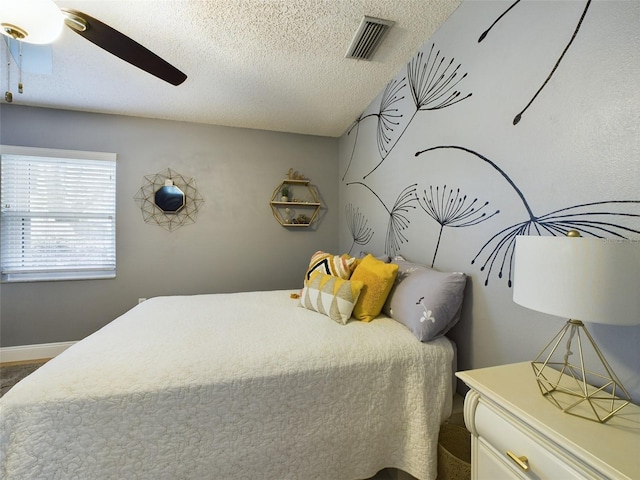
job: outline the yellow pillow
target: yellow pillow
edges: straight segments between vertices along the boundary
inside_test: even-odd
[[[364,282],[364,286],[353,310],[353,315],[356,319],[367,322],[379,315],[381,310],[394,283],[398,270],[398,265],[391,263],[385,263],[368,254],[357,266],[350,279],[353,281],[359,280]]]

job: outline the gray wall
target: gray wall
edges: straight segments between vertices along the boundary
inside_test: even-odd
[[[585,11],[588,2],[530,1],[519,3],[479,42],[480,35],[514,2],[502,1],[465,1],[429,40],[340,140],[340,248],[394,254],[447,271],[464,271],[470,276],[463,318],[450,335],[458,344],[460,369],[532,360],[567,320],[523,309],[512,301],[511,275],[512,233],[548,234],[572,227],[587,235],[640,239],[640,40],[638,25],[640,1],[595,1]],[[635,401],[640,403],[640,327],[588,326]],[[359,235],[349,230],[345,208],[357,213],[374,234],[366,245],[352,245]],[[548,77],[572,38],[572,42],[553,75]],[[449,199],[464,206],[454,215]],[[427,202],[434,200],[434,211],[428,213]],[[518,123],[513,120],[531,102]]]
[[[135,305],[139,297],[277,289],[300,289],[309,258],[315,250],[337,251],[337,139],[119,116],[66,111],[2,104],[0,108],[0,144],[38,147],[115,152],[117,157],[117,278],[110,280],[2,284],[0,292],[0,346],[13,346],[78,340],[93,332]],[[156,225],[145,223],[134,197],[142,185],[144,176],[161,172],[169,168],[194,179],[205,201],[194,223],[170,232]],[[274,219],[268,203],[274,190],[291,166],[306,175],[319,190],[324,205],[315,228],[285,229]]]

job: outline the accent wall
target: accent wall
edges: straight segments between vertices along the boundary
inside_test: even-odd
[[[463,271],[469,276],[462,319],[448,335],[457,342],[459,370],[533,359],[567,320],[537,313],[514,304],[512,297],[513,254],[516,235],[563,235],[572,228],[589,237],[640,239],[640,1],[488,1],[466,0],[386,87],[339,140],[340,249],[345,252],[396,255],[446,271]],[[640,327],[592,325],[587,326],[636,403],[640,403]]]

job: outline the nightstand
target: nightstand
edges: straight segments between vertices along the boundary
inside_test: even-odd
[[[455,374],[471,388],[464,400],[464,414],[465,424],[472,434],[472,479],[481,480],[522,479],[640,479],[640,406],[628,405],[604,424],[571,415],[563,412],[542,396],[536,382],[530,362],[521,363],[460,372]]]

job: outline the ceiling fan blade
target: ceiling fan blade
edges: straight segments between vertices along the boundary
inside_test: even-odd
[[[188,76],[151,51],[115,29],[87,14],[76,10],[61,8],[64,16],[66,25],[77,33],[98,46],[123,60],[173,85],[181,85]]]

